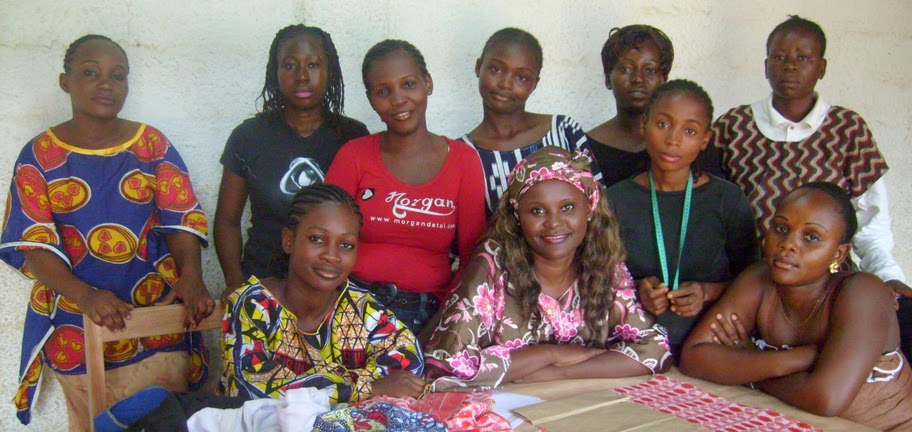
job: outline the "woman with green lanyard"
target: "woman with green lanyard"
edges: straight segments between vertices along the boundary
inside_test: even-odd
[[[667,328],[673,355],[677,359],[680,347],[693,325],[707,305],[719,297],[733,278],[759,257],[752,211],[741,190],[733,184],[705,173],[694,172],[691,166],[700,151],[706,147],[711,135],[710,124],[713,112],[711,99],[700,86],[688,80],[673,80],[663,85],[653,94],[643,120],[644,135],[650,160],[649,171],[610,187],[606,192],[620,223],[622,238],[628,253],[627,265],[637,284],[640,300],[646,310],[658,316],[658,322]]]

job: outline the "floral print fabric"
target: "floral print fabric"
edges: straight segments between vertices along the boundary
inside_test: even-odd
[[[616,295],[614,304],[604,322],[609,329],[607,338],[594,344],[583,340],[580,331],[585,324],[584,302],[575,283],[559,300],[540,293],[538,308],[541,317],[538,321],[522,318],[521,305],[512,292],[512,287],[503,278],[502,266],[495,258],[500,245],[489,239],[484,243],[466,269],[463,281],[449,299],[425,347],[426,362],[446,375],[434,381],[434,391],[457,391],[461,388],[488,389],[499,386],[510,366],[510,353],[516,349],[539,343],[575,344],[599,346],[621,353],[639,362],[653,371],[661,370],[670,357],[665,329],[655,323],[655,318],[644,310],[636,298],[635,286],[623,263],[617,263],[614,282]]]
[[[297,317],[282,305],[254,276],[247,284],[230,295],[223,324],[224,375],[220,386],[223,393],[232,396],[244,396],[249,398],[280,397],[288,390],[301,387],[336,388],[330,399],[332,403],[354,401],[370,396],[372,382],[400,368],[418,375],[423,375],[424,362],[414,334],[391,314],[366,291],[350,283],[340,293],[335,308],[315,333],[305,333],[296,328]]]
[[[422,431],[447,432],[447,427],[429,414],[413,411],[384,402],[370,402],[360,407],[354,407],[344,403],[335,405],[332,410],[319,416],[315,421],[313,431],[318,432],[378,431]]]

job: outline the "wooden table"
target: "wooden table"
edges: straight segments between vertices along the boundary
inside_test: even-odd
[[[837,417],[823,417],[808,413],[785,403],[769,395],[740,386],[725,386],[682,375],[675,367],[664,375],[674,379],[692,384],[707,392],[741,404],[772,410],[825,431],[833,431],[860,432],[877,430]],[[571,395],[617,388],[647,382],[652,376],[640,376],[631,378],[609,379],[587,379],[525,384],[508,384],[501,390],[525,395],[538,397],[545,400],[557,400]],[[535,431],[539,429],[528,422],[524,422],[515,431]],[[584,432],[577,427],[573,432]]]

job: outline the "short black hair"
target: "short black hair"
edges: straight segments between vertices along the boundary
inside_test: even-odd
[[[264,86],[259,99],[263,100],[260,115],[271,118],[276,118],[281,115],[286,103],[279,89],[278,76],[279,59],[277,58],[282,45],[291,39],[302,36],[313,36],[320,40],[321,45],[327,57],[328,82],[327,89],[322,101],[323,110],[328,113],[340,115],[344,114],[344,83],[338,55],[330,34],[317,27],[296,24],[287,26],[277,32],[271,44],[267,64]]]
[[[129,70],[129,63],[127,55],[124,49],[116,42],[106,36],[95,34],[87,34],[77,39],[70,44],[65,52],[63,63],[63,68],[65,73],[69,73],[71,69],[71,63],[79,47],[86,42],[93,40],[103,40],[112,43],[120,49],[127,61],[127,67]]]
[[[676,79],[668,81],[660,86],[652,95],[647,106],[645,113],[647,117],[655,104],[662,98],[667,95],[678,93],[684,93],[692,95],[703,103],[707,118],[707,128],[713,120],[713,106],[711,98],[703,88],[694,82],[686,79]]]
[[[543,66],[543,50],[538,40],[530,33],[521,29],[512,27],[508,27],[497,31],[489,37],[484,46],[480,57],[481,59],[494,47],[505,42],[512,42],[524,45],[532,50],[539,73]]]
[[[416,62],[421,72],[424,76],[428,76],[429,74],[425,60],[420,51],[412,44],[403,40],[388,39],[380,42],[371,47],[366,54],[362,63],[362,78],[366,89],[368,86],[367,75],[370,67],[373,62],[390,54],[399,50],[403,51],[412,57]]]
[[[649,25],[637,24],[618,28],[614,28],[609,32],[609,36],[602,48],[601,53],[602,64],[605,75],[609,75],[616,65],[620,57],[626,50],[638,48],[647,43],[652,43],[659,52],[659,69],[667,80],[670,73],[674,59],[674,49],[670,38],[662,31]]]
[[[857,232],[858,224],[857,216],[849,194],[834,183],[821,181],[807,183],[799,187],[795,191],[808,189],[820,191],[831,197],[836,203],[838,207],[840,216],[842,217],[846,227],[842,243],[849,243]]]
[[[797,15],[789,15],[789,18],[777,25],[769,35],[766,44],[766,50],[768,55],[772,40],[776,34],[792,31],[805,31],[810,33],[816,38],[820,48],[820,57],[824,58],[826,49],[826,37],[824,32],[820,26],[815,22],[801,17]]]

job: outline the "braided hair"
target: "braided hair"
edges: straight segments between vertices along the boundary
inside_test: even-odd
[[[839,214],[845,225],[845,231],[842,239],[842,243],[850,243],[858,228],[858,222],[856,213],[849,194],[839,186],[829,182],[819,181],[807,183],[795,189],[795,191],[806,190],[814,190],[819,191],[827,195],[834,200],[837,206]],[[784,196],[780,203],[785,199]]]
[[[375,44],[365,55],[362,65],[362,77],[366,90],[368,87],[368,82],[367,77],[371,64],[375,61],[385,57],[390,54],[399,50],[403,51],[412,57],[418,65],[419,69],[424,76],[429,76],[429,74],[424,57],[416,47],[407,41],[388,39]]]
[[[330,34],[317,27],[296,24],[280,29],[274,38],[270,47],[265,77],[264,87],[258,100],[262,100],[262,107],[259,115],[272,118],[280,117],[285,107],[286,103],[279,89],[278,76],[279,61],[278,56],[281,47],[290,40],[302,36],[312,36],[318,38],[323,49],[326,54],[329,79],[326,93],[323,98],[322,104],[324,112],[338,116],[344,114],[344,83],[338,55]],[[335,116],[326,116],[330,118]]]
[[[363,226],[363,217],[359,206],[353,197],[346,191],[337,185],[326,183],[317,183],[300,189],[294,196],[288,212],[288,221],[285,227],[294,232],[301,220],[312,210],[317,207],[328,204],[347,205],[358,219],[359,227]],[[289,270],[289,255],[283,252],[273,258],[270,264],[277,277],[286,278]]]
[[[123,48],[113,40],[106,36],[95,34],[87,34],[73,41],[68,47],[65,53],[63,61],[63,68],[65,73],[69,73],[71,69],[71,64],[76,54],[79,47],[86,42],[93,40],[103,40],[112,43],[120,49],[124,56],[124,59],[127,60],[127,66],[129,69],[129,65],[127,55]]]
[[[659,87],[652,95],[648,103],[645,114],[648,117],[652,109],[660,99],[668,95],[682,93],[693,96],[703,104],[707,120],[707,129],[713,119],[713,106],[711,98],[705,90],[693,81],[682,79],[676,79],[668,81]]]

